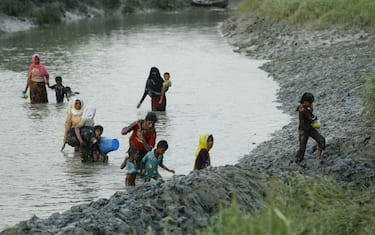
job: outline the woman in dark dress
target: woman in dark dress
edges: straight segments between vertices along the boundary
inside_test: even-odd
[[[137,105],[137,108],[139,108],[147,95],[151,96],[151,105],[152,111],[165,111],[166,109],[166,97],[164,93],[163,98],[162,96],[162,86],[164,81],[160,74],[159,69],[155,67],[152,67],[151,69],[148,77],[143,95],[141,99]],[[163,102],[159,102],[161,97]]]

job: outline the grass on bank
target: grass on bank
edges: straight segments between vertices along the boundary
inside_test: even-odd
[[[286,20],[290,23],[295,24],[309,24],[316,26],[323,27],[334,24],[340,24],[352,26],[370,26],[375,27],[375,0],[243,0],[239,6],[239,11],[246,11],[250,10],[259,16],[269,16],[272,20],[277,21]]]
[[[341,235],[351,234],[362,235],[375,234],[375,189],[373,188],[360,191],[354,191],[342,188],[334,182],[330,180],[322,178],[316,179],[306,178],[301,176],[294,179],[287,183],[282,183],[280,180],[274,179],[266,198],[266,207],[250,214],[243,214],[235,200],[230,208],[224,209],[220,212],[219,216],[213,220],[211,225],[204,231],[196,234],[205,235],[235,235],[240,234],[259,235],[270,234],[275,235],[308,234]]]
[[[366,79],[365,89],[363,97],[365,109],[365,114],[373,120],[370,121],[374,121],[375,119],[375,71],[369,73]]]

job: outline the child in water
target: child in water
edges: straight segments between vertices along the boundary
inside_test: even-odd
[[[108,155],[100,152],[99,146],[98,146],[101,140],[104,129],[103,126],[99,125],[95,125],[94,128],[95,138],[97,142],[94,144],[93,153],[93,161],[96,162],[107,162],[108,160]]]
[[[127,152],[128,156],[126,157],[125,158],[120,167],[122,169],[126,168],[125,169],[125,175],[126,173],[125,181],[125,185],[128,186],[135,186],[135,182],[137,174],[138,173],[141,171],[137,170],[136,163],[136,161],[139,156],[139,150],[135,148],[131,147],[130,147]]]
[[[159,104],[162,104],[163,98],[166,92],[168,91],[169,87],[171,87],[172,84],[170,80],[170,74],[169,72],[165,72],[163,75],[164,81],[162,87],[162,92],[159,102]]]
[[[73,96],[77,94],[81,94],[78,92],[72,92],[71,88],[67,86],[66,88],[65,86],[65,92],[67,96],[67,100],[69,101],[69,99]]]
[[[158,166],[174,174],[175,172],[174,170],[166,167],[163,163],[163,156],[165,152],[166,152],[168,148],[168,144],[166,140],[162,140],[158,142],[157,147],[149,152],[143,157],[142,161],[144,164],[144,168],[142,174],[142,178],[144,178],[145,182],[148,182],[152,179],[158,180],[162,178],[158,171]]]
[[[313,121],[317,120],[317,116],[313,115],[313,103],[315,98],[312,93],[305,92],[302,96],[300,103],[295,110],[299,113],[299,149],[295,157],[291,162],[297,163],[301,162],[304,158],[306,147],[309,137],[312,137],[318,144],[318,148],[316,154],[317,158],[321,158],[322,151],[325,149],[325,139],[312,125]]]
[[[69,99],[66,92],[64,85],[62,83],[62,77],[60,76],[56,76],[55,79],[56,84],[49,86],[49,88],[54,89],[56,94],[56,102],[59,103],[63,103],[64,97],[66,97],[69,102]]]

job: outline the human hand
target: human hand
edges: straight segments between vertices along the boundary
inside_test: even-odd
[[[60,151],[62,152],[64,150],[66,143],[63,143],[63,144]]]
[[[159,104],[162,104],[162,99],[160,99],[159,102]]]
[[[142,130],[138,130],[137,132],[137,136],[142,142],[144,139],[144,135]]]
[[[174,175],[175,173],[175,171],[173,169],[169,169],[169,172],[173,173]]]
[[[141,104],[141,103],[140,101],[137,105],[137,109],[140,108]]]
[[[122,136],[123,135],[126,135],[127,133],[127,129],[125,126],[121,131]]]

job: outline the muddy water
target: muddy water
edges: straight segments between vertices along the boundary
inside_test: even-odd
[[[157,66],[161,72],[170,71],[172,86],[167,95],[167,111],[157,113],[160,120],[157,125],[158,140],[167,139],[170,147],[165,155],[165,165],[176,170],[176,174],[187,174],[192,170],[195,150],[200,132],[211,132],[216,139],[211,153],[212,164],[216,166],[235,163],[259,143],[269,138],[270,134],[287,122],[289,117],[277,110],[276,96],[277,84],[258,68],[264,61],[254,61],[234,53],[220,34],[219,25],[227,16],[224,12],[204,12],[138,15],[119,19],[104,19],[33,30],[0,37],[0,82],[1,109],[0,123],[3,133],[0,137],[1,172],[0,199],[0,229],[32,216],[45,217],[55,212],[61,212],[73,205],[112,195],[115,191],[124,190],[124,172],[119,168],[127,148],[128,136],[120,136],[121,128],[142,117],[150,110],[150,99],[147,98],[139,110],[135,107],[141,96],[150,67]],[[104,126],[104,136],[120,139],[120,149],[109,154],[109,164],[82,164],[78,155],[69,147],[60,152],[67,103],[57,106],[53,91],[49,90],[49,103],[42,105],[30,105],[29,101],[19,98],[25,84],[26,72],[34,52],[39,52],[52,78],[59,75],[63,77],[63,83],[79,93],[86,103],[97,107],[96,123]],[[166,180],[171,177],[170,173],[160,170]]]

